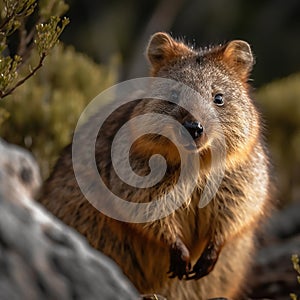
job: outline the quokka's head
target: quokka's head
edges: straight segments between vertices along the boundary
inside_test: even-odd
[[[150,39],[146,53],[150,64],[152,76],[175,80],[167,87],[163,85],[152,87],[158,91],[167,88],[166,101],[155,99],[146,99],[139,102],[133,111],[132,116],[155,112],[163,117],[157,119],[157,125],[164,129],[162,135],[153,134],[146,135],[140,138],[134,143],[132,150],[151,154],[160,153],[171,160],[176,161],[178,157],[178,150],[175,144],[169,139],[171,135],[190,152],[197,153],[203,157],[208,156],[212,147],[218,147],[217,140],[225,142],[226,159],[230,161],[239,161],[239,157],[246,157],[246,153],[250,153],[257,138],[259,130],[259,116],[249,95],[248,79],[254,63],[254,59],[249,45],[246,41],[235,40],[222,45],[197,50],[180,41],[175,40],[169,35],[165,33],[156,33]],[[168,115],[181,124],[181,130],[175,130],[163,116]],[[146,120],[141,126],[151,126]],[[186,134],[190,135],[186,139]]]

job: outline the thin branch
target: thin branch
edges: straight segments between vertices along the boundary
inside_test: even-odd
[[[38,65],[33,69],[32,70],[29,74],[16,83],[15,86],[14,86],[7,91],[5,92],[0,91],[0,99],[2,99],[12,93],[15,89],[21,85],[36,73],[36,71],[42,67],[43,65],[44,60],[46,56],[46,54],[42,54],[42,56],[40,58]]]
[[[27,35],[26,40],[25,39],[26,44],[29,44],[33,38],[35,34],[36,30],[35,28],[36,24],[42,23],[45,20],[41,18],[35,23],[35,24]]]
[[[144,53],[141,52],[148,40],[150,35],[157,31],[168,31],[174,22],[174,21],[180,10],[185,2],[185,0],[161,0],[158,4],[153,13],[150,19],[144,28],[142,33],[138,38],[134,46],[131,57],[129,59],[129,63],[124,74],[127,79],[127,77],[131,78],[142,75],[143,66],[146,67],[144,56]]]
[[[27,48],[27,44],[26,39],[27,35],[27,31],[25,27],[25,23],[21,23],[20,27],[18,28],[19,36],[19,43],[18,47],[17,54],[22,57],[24,54]]]
[[[19,70],[27,61],[30,58],[31,54],[31,53],[34,47],[33,38],[33,36],[31,37],[32,41],[33,42],[29,43],[27,41],[27,37],[25,40],[26,46],[23,52],[22,51],[22,55],[18,53],[22,58],[22,60],[19,66],[18,67]],[[28,38],[28,35],[27,36]]]
[[[35,35],[36,31],[36,25],[39,24],[44,23],[46,20],[47,19],[43,16],[39,16],[38,20],[36,21],[34,27],[33,25],[30,31],[29,31],[25,37],[25,41],[24,41],[27,48],[26,47],[26,51],[24,51],[24,55],[22,55],[22,59],[21,66],[24,65],[24,64],[30,56],[30,54],[33,48],[33,39]],[[53,7],[54,7],[55,1],[53,0],[52,1],[48,3],[47,11],[52,11]]]
[[[14,15],[15,14],[11,14],[11,15],[6,17],[5,21],[0,25],[0,31],[2,31],[7,24],[13,19]]]

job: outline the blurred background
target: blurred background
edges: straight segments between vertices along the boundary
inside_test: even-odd
[[[52,15],[69,17],[71,22],[64,30],[60,42],[47,56],[43,66],[37,73],[4,99],[0,99],[0,136],[9,142],[20,145],[31,151],[37,159],[44,179],[48,177],[51,170],[62,149],[71,142],[73,132],[81,112],[94,97],[110,86],[124,80],[148,75],[148,66],[144,54],[146,45],[151,34],[158,31],[168,31],[173,37],[181,38],[196,48],[225,42],[234,39],[244,39],[251,45],[256,57],[256,63],[251,77],[255,100],[264,117],[265,137],[269,147],[273,166],[272,174],[275,181],[276,192],[272,197],[280,209],[277,213],[272,213],[269,229],[257,236],[261,247],[254,258],[253,276],[248,281],[253,299],[270,299],[283,300],[290,299],[289,292],[295,292],[300,296],[300,287],[291,263],[291,254],[300,253],[300,50],[300,0],[254,0],[250,1],[234,0],[211,0],[207,1],[185,0],[153,0],[149,1],[127,0],[37,0],[38,6],[24,28],[34,19],[47,20]],[[25,67],[17,70],[24,78],[37,62],[40,54],[29,45],[30,55],[26,59]],[[2,34],[0,38],[0,48],[1,52],[0,69],[4,69],[8,49],[1,47],[6,41]],[[4,3],[33,3],[35,0],[0,0],[0,17],[5,16]],[[13,55],[16,47],[13,43],[19,36],[12,36],[12,43],[8,43],[9,55]],[[5,82],[2,70],[0,76],[0,88]],[[300,276],[300,266],[296,260],[294,266]],[[8,67],[8,75],[15,73]],[[4,29],[1,21],[0,30]]]
[[[221,43],[233,39],[244,39],[250,43],[256,57],[256,63],[252,76],[257,102],[265,118],[266,138],[270,146],[274,164],[274,176],[277,180],[278,197],[281,207],[300,198],[300,0],[263,0],[259,1],[225,0],[198,1],[192,0],[155,0],[149,1],[127,0],[104,0],[100,1],[86,0],[68,0],[69,9],[66,14],[72,20],[61,36],[62,42],[46,60],[44,67],[32,78],[0,104],[1,136],[11,142],[19,144],[31,150],[39,161],[44,178],[47,177],[53,164],[62,148],[69,143],[77,120],[80,113],[92,98],[109,86],[123,80],[147,75],[147,62],[144,56],[144,50],[150,35],[157,31],[166,31],[198,47]]]

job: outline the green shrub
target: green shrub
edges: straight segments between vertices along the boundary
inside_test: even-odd
[[[58,45],[47,58],[43,67],[31,78],[0,103],[0,123],[2,114],[4,119],[3,109],[11,115],[3,121],[0,130],[0,135],[10,142],[18,144],[29,149],[36,157],[42,170],[43,177],[46,177],[49,173],[50,169],[62,148],[69,143],[77,121],[79,116],[89,101],[93,99],[100,92],[114,83],[116,74],[114,64],[108,67],[99,66],[86,56],[82,54],[76,53],[72,47],[65,47]],[[39,58],[37,52],[32,58],[32,60]]]
[[[262,107],[265,116],[267,121],[267,138],[271,147],[274,160],[276,175],[278,179],[278,191],[282,204],[292,201],[300,199],[300,184],[299,180],[300,176],[300,91],[300,74],[295,74],[288,77],[271,83],[261,88],[257,93],[257,98]]]

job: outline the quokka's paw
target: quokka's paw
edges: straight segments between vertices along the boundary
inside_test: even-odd
[[[188,280],[192,280],[192,279],[196,280],[201,278],[209,274],[213,269],[218,259],[220,251],[220,249],[216,249],[216,247],[212,244],[210,244],[204,251],[194,266],[191,272],[189,272],[188,276],[185,278]]]
[[[180,239],[176,239],[178,240],[173,244],[172,245],[170,249],[170,267],[168,272],[169,276],[169,278],[174,278],[179,277],[177,278],[181,280],[183,277],[188,275],[191,269],[190,256],[189,251],[182,241]]]

